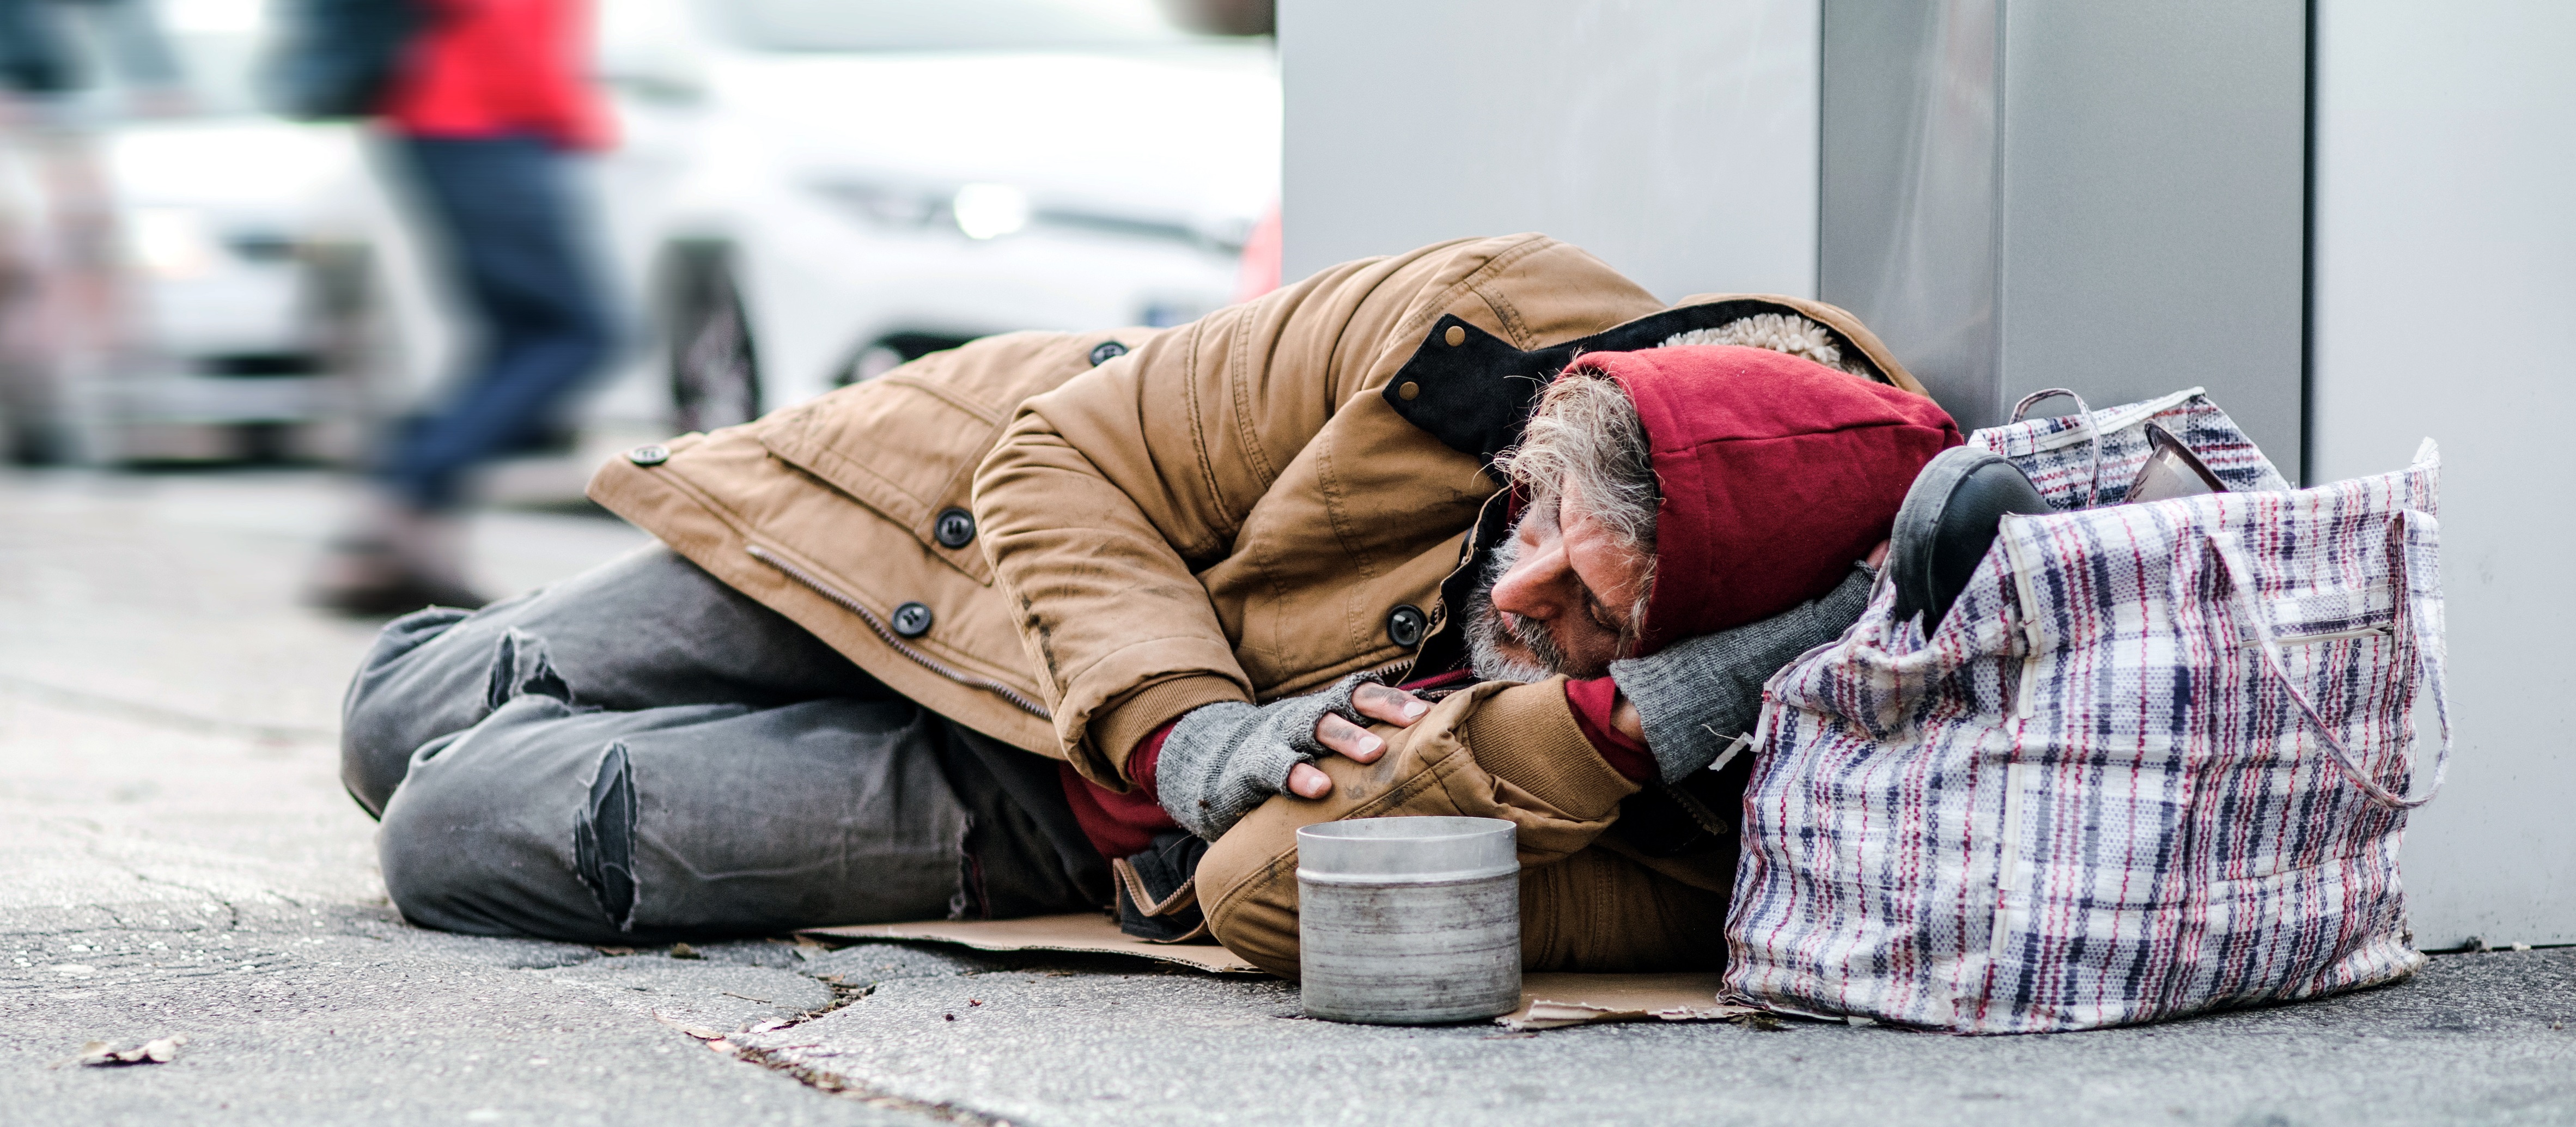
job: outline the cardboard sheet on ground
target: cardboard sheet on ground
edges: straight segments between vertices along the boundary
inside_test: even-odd
[[[1154,943],[1126,935],[1104,914],[1079,913],[998,921],[942,921],[804,929],[804,934],[852,939],[886,939],[948,943],[990,951],[1059,951],[1132,956],[1219,974],[1263,974],[1258,968],[1218,945]],[[1716,1020],[1754,1011],[1716,1001],[1720,974],[1704,973],[1604,974],[1535,973],[1524,976],[1521,1008],[1496,1022],[1518,1032],[1606,1022]]]
[[[1126,935],[1103,913],[1078,913],[1007,920],[941,921],[803,929],[802,934],[860,939],[891,939],[943,942],[989,951],[1056,951],[1117,954],[1145,958],[1220,974],[1265,974],[1257,967],[1215,944],[1160,944]]]

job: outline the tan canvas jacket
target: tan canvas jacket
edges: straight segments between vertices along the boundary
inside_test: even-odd
[[[1792,298],[1703,297],[1667,310],[1583,251],[1537,235],[1454,243],[1329,270],[1291,289],[1182,327],[1026,403],[976,475],[975,508],[1001,589],[1014,604],[1064,751],[1087,776],[1116,778],[1142,736],[1208,702],[1288,697],[1360,670],[1407,670],[1418,651],[1393,625],[1410,608],[1435,631],[1451,626],[1449,602],[1462,598],[1462,538],[1500,533],[1485,505],[1500,487],[1482,468],[1517,436],[1532,394],[1580,347],[1637,348],[1765,312],[1798,312],[1829,327],[1852,360],[1909,391],[1922,391],[1848,313]],[[1324,802],[1277,796],[1228,832],[1203,859],[1191,890],[1215,935],[1236,953],[1284,976],[1297,973],[1295,827],[1321,820],[1413,814],[1495,816],[1520,824],[1525,962],[1533,969],[1646,970],[1715,965],[1733,859],[1731,828],[1703,823],[1696,848],[1653,858],[1606,833],[1639,789],[1603,761],[1573,719],[1561,678],[1534,685],[1486,684],[1448,698],[1408,731],[1381,726],[1391,751],[1368,767],[1327,757],[1338,787]]]
[[[1515,436],[1538,385],[1580,348],[1633,349],[1765,311],[1800,313],[1828,327],[1845,353],[1888,382],[1920,391],[1873,336],[1840,309],[1788,297],[1701,296],[1668,308],[1585,252],[1540,235],[1452,242],[1341,266],[1178,329],[1014,334],[978,341],[744,425],[640,448],[600,469],[590,495],[726,582],[797,622],[893,689],[950,719],[1033,752],[1069,760],[1085,777],[1122,790],[1126,754],[1153,729],[1206,702],[1293,696],[1359,670],[1402,669],[1453,625],[1443,595],[1471,534],[1499,486],[1481,467]],[[1676,936],[1709,936],[1729,866],[1710,856],[1647,862],[1599,839],[1634,788],[1599,760],[1553,684],[1481,687],[1445,701],[1374,768],[1392,782],[1346,788],[1326,804],[1274,800],[1215,849],[1199,883],[1222,940],[1273,969],[1294,970],[1294,882],[1278,876],[1297,819],[1397,813],[1489,813],[1521,820],[1540,966],[1674,965]],[[1433,642],[1408,645],[1394,623],[1408,609]]]
[[[1654,338],[1704,310],[1790,309],[1822,322],[1899,386],[1920,390],[1870,334],[1840,309],[1792,298],[1692,297],[1670,310],[1586,252],[1541,235],[1452,242],[1342,266],[1178,329],[1008,334],[947,351],[744,425],[640,448],[598,470],[589,494],[733,586],[796,621],[891,687],[949,718],[1123,788],[1119,767],[1137,739],[1202,702],[1292,696],[1357,670],[1404,666],[1415,652],[1389,635],[1392,611],[1415,607],[1435,636],[1449,624],[1439,591],[1495,482],[1482,471],[1478,434],[1513,433],[1549,349],[1616,330]]]
[[[1087,776],[1111,781],[1141,737],[1195,707],[1222,700],[1270,700],[1314,690],[1352,672],[1409,667],[1421,642],[1396,626],[1408,610],[1435,636],[1450,624],[1441,586],[1460,567],[1462,540],[1497,487],[1485,459],[1515,438],[1534,391],[1572,352],[1545,349],[1629,327],[1627,348],[1658,344],[1672,333],[1765,310],[1799,312],[1827,324],[1901,386],[1920,392],[1877,342],[1842,310],[1790,298],[1699,297],[1670,310],[1589,254],[1540,235],[1454,242],[1328,269],[1299,284],[1172,331],[1026,402],[975,477],[975,511],[1001,592],[1012,601],[1062,750]]]
[[[1043,696],[1021,647],[1014,610],[993,588],[992,571],[968,515],[972,471],[1021,402],[1092,368],[1092,356],[1152,339],[1152,329],[1083,334],[1023,333],[982,340],[739,426],[641,447],[599,469],[589,495],[730,585],[798,623],[894,690],[944,716],[1024,749],[1061,757]]]

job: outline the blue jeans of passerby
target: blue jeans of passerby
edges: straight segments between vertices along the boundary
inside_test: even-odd
[[[462,297],[479,323],[479,359],[452,399],[399,431],[380,476],[410,505],[426,512],[450,509],[460,501],[464,476],[474,465],[542,431],[572,392],[601,364],[612,343],[605,298],[585,261],[581,223],[572,201],[565,157],[543,139],[513,136],[494,138],[404,138],[401,142],[429,219],[441,231]]]

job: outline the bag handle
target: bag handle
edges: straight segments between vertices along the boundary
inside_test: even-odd
[[[2214,532],[2210,541],[2230,581],[2236,614],[2254,628],[2266,666],[2320,737],[2344,774],[2376,804],[2395,810],[2412,810],[2430,801],[2442,786],[2453,749],[2452,727],[2448,716],[2444,663],[2438,639],[2428,637],[2409,567],[2408,525],[2433,519],[2427,514],[2409,511],[2399,515],[2392,557],[2398,571],[2403,613],[2417,652],[2417,675],[2430,687],[2442,739],[2430,784],[2419,795],[2400,796],[2383,787],[2366,773],[2288,673],[2272,621],[2253,582],[2254,573],[2232,533]],[[2410,730],[2407,754],[2412,761],[2416,743]]]
[[[2100,501],[2100,474],[2102,458],[2101,434],[2088,404],[2080,394],[2068,388],[2049,388],[2034,392],[2020,400],[2011,411],[2010,423],[2020,423],[2029,408],[2046,399],[2060,395],[2073,399],[2077,407],[2076,416],[2085,428],[2090,445],[2089,484],[2085,508],[2095,507]]]

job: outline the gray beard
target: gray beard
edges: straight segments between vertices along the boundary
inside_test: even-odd
[[[1465,636],[1471,668],[1480,681],[1536,682],[1550,678],[1569,663],[1550,633],[1526,621],[1505,616],[1492,604],[1491,591],[1498,579],[1516,562],[1519,549],[1518,537],[1508,535],[1494,546],[1488,566],[1471,596],[1465,618]],[[1502,649],[1506,642],[1516,642],[1536,659],[1535,663],[1520,660]]]

